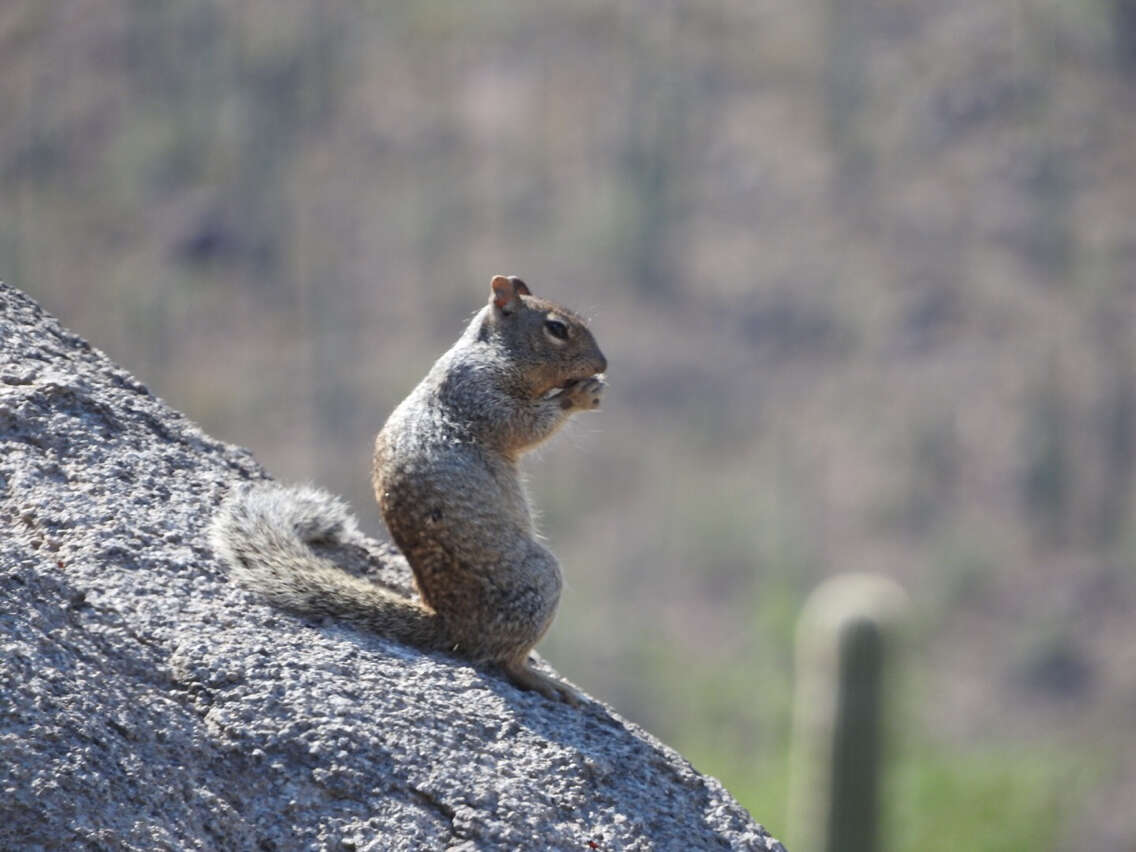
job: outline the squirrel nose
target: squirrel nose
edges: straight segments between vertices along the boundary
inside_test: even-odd
[[[607,361],[605,356],[601,353],[597,353],[598,357],[596,363],[597,366],[596,373],[602,373],[606,372],[607,368]]]

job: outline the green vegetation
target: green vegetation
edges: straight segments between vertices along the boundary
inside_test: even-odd
[[[901,852],[950,852],[961,847],[998,852],[1042,851],[1061,848],[1067,816],[1078,804],[1062,781],[1063,770],[1069,763],[1069,757],[1042,752],[998,749],[979,752],[958,752],[940,747],[933,749],[922,748],[899,759],[887,781],[885,825],[886,848]]]
[[[1069,828],[1069,816],[1080,805],[1075,794],[1071,802],[1063,777],[1071,757],[1022,749],[966,751],[926,744],[897,756],[884,778],[882,798],[884,806],[880,848],[886,852],[953,852],[961,847],[989,852],[1042,852],[1062,848]],[[682,750],[698,769],[715,774],[776,835],[785,833],[787,751],[751,763],[735,750],[708,749],[699,741]]]

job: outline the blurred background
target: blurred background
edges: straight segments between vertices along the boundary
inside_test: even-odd
[[[604,412],[583,417],[527,465],[543,528],[568,578],[559,618],[541,650],[566,674],[714,774],[775,834],[784,834],[795,620],[810,590],[832,573],[872,570],[898,580],[912,597],[912,637],[896,697],[882,836],[892,850],[1136,850],[1136,0],[803,0],[372,3],[307,0],[5,0],[0,7],[0,278],[30,294],[215,436],[248,446],[278,479],[310,479],[348,497],[371,533],[382,532],[367,476],[372,435],[486,298],[493,273],[520,274],[537,293],[587,314],[611,364]]]

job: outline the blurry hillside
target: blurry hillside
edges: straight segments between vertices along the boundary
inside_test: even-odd
[[[945,849],[964,825],[972,848],[1003,849],[981,827],[1044,821],[1065,833],[1068,848],[1129,849],[1136,840],[1136,210],[1136,4],[1131,0],[956,2],[873,0],[519,3],[148,2],[144,0],[7,0],[0,9],[0,279],[25,289],[215,435],[248,446],[282,479],[312,479],[349,497],[367,527],[380,529],[366,473],[372,434],[484,299],[492,273],[518,273],[540,294],[588,314],[611,365],[605,412],[585,418],[529,466],[546,533],[570,584],[545,650],[558,667],[718,775],[775,832],[788,721],[792,626],[802,599],[821,577],[842,570],[882,570],[906,585],[922,617],[905,705],[911,757],[896,793],[895,848]],[[966,811],[927,817],[928,803]],[[784,689],[754,693],[759,676]]]

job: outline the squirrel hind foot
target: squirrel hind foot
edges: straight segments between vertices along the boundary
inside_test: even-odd
[[[505,671],[514,684],[524,689],[537,692],[553,701],[562,701],[573,707],[579,707],[584,699],[583,695],[559,679],[541,672],[534,668],[528,659],[517,662],[509,663],[504,666]]]

